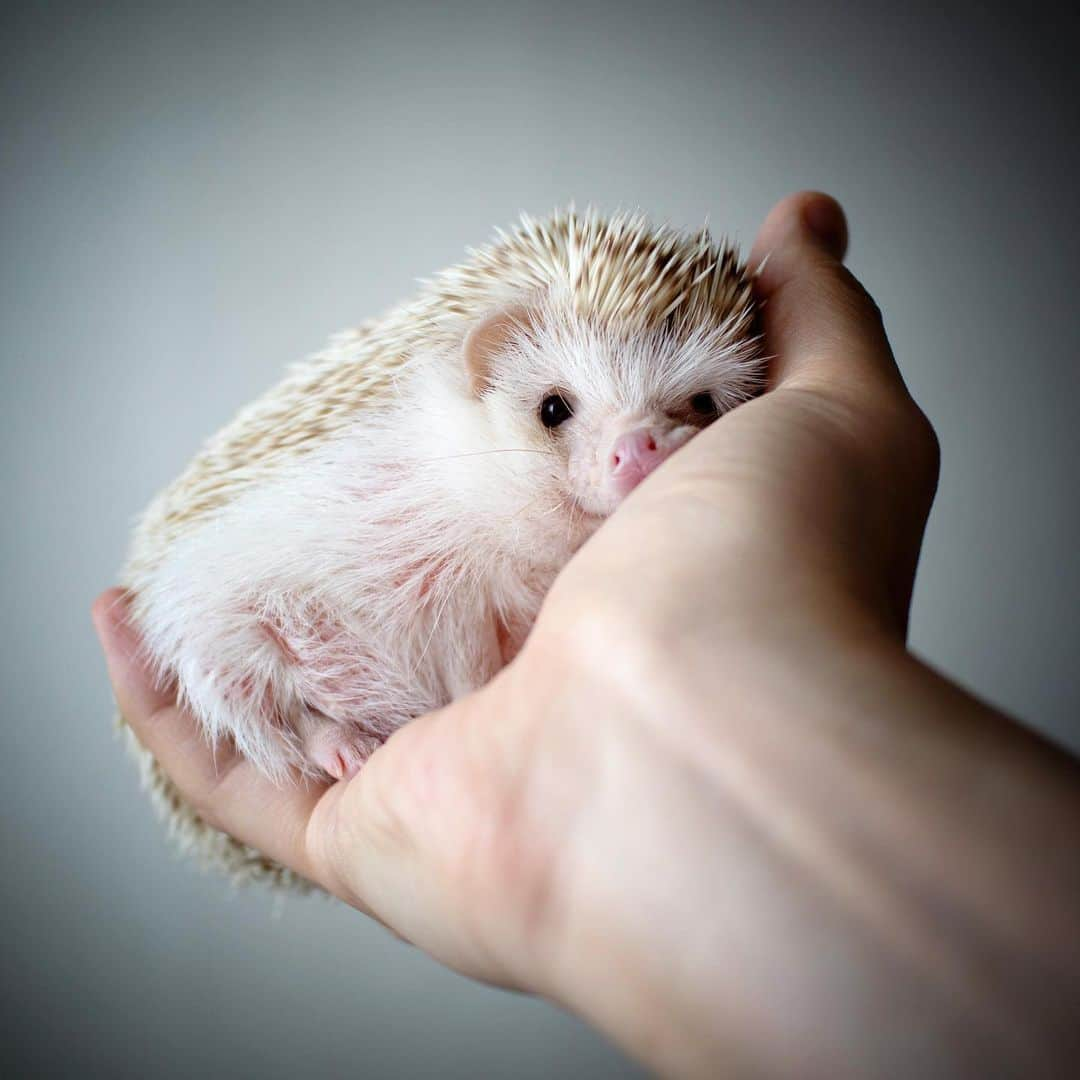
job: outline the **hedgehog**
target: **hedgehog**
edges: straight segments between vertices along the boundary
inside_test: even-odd
[[[540,220],[527,217],[422,286],[415,299],[332,339],[208,441],[181,476],[158,496],[139,519],[122,579],[130,598],[130,616],[159,678],[172,684],[211,744],[226,740],[276,783],[345,781],[396,728],[483,685],[519,652],[559,569],[644,478],[699,431],[763,389],[765,363],[756,331],[752,275],[732,245],[624,213],[609,217],[570,209]],[[128,732],[147,787],[180,846],[234,877],[303,888],[305,883],[260,853],[206,825]]]

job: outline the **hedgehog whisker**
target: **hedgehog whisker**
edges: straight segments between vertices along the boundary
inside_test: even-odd
[[[497,454],[512,453],[527,453],[555,457],[554,451],[531,448],[514,448],[501,448],[490,450],[472,451],[449,455],[413,460],[412,464],[423,464]]]

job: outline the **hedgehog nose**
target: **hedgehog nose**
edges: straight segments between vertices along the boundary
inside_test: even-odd
[[[646,427],[620,435],[615,442],[609,460],[610,473],[616,490],[620,497],[627,495],[668,456],[669,452],[662,449],[654,431]]]

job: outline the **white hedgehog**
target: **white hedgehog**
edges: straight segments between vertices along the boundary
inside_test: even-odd
[[[151,504],[139,523],[123,581],[132,594],[132,617],[162,677],[172,679],[211,741],[227,739],[278,783],[302,776],[345,778],[397,727],[482,685],[518,651],[558,570],[637,483],[703,426],[762,388],[764,363],[755,337],[751,278],[732,248],[625,215],[608,219],[570,211],[540,222],[529,219],[425,286],[415,300],[333,340],[210,440],[184,473]],[[151,790],[182,843],[235,874],[298,884],[282,867],[201,823],[146,752],[140,751]]]

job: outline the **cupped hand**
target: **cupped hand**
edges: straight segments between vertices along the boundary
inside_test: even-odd
[[[713,424],[642,484],[561,574],[521,655],[484,690],[399,730],[351,781],[327,787],[277,788],[227,751],[212,755],[190,716],[152,686],[116,590],[99,597],[94,611],[120,708],[137,735],[207,822],[275,858],[465,974],[549,995],[592,1020],[632,1053],[666,1071],[710,1073],[721,1057],[730,1070],[794,1066],[812,1051],[824,1066],[842,1044],[849,1064],[860,1059],[821,1018],[830,993],[853,1025],[900,1004],[919,1010],[938,1004],[937,983],[926,989],[927,941],[908,925],[909,908],[882,890],[875,874],[889,863],[888,845],[933,831],[908,806],[951,808],[948,791],[965,766],[943,752],[940,791],[920,772],[915,795],[902,763],[928,750],[916,740],[944,699],[963,712],[967,700],[910,660],[903,648],[913,577],[937,475],[937,442],[898,374],[875,305],[841,263],[846,245],[844,214],[829,197],[805,192],[782,201],[767,218],[754,251],[765,345],[772,358],[769,391]],[[879,836],[851,823],[867,798],[878,806]],[[892,724],[882,700],[921,718]],[[954,998],[977,993],[959,976],[945,988]],[[1002,868],[992,860],[974,876],[992,885]]]

